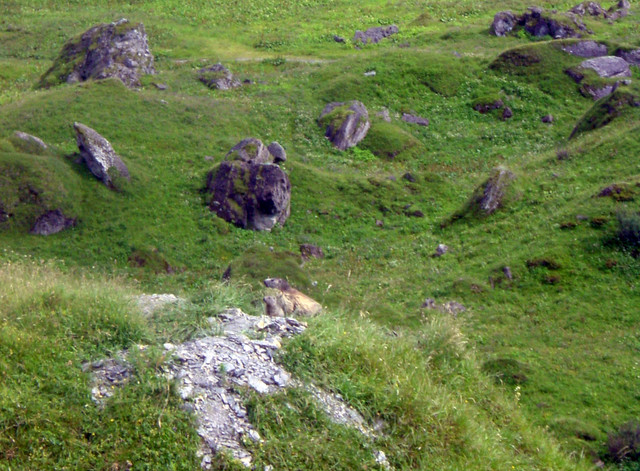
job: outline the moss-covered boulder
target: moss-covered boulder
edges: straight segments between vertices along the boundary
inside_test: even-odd
[[[126,18],[116,22],[98,25],[90,29],[78,37],[72,39],[67,42],[52,66],[41,78],[40,86],[46,88],[62,83],[73,83],[92,79],[119,78],[127,87],[135,87],[140,86],[140,76],[144,74],[155,74],[154,59],[149,49],[146,32],[142,23],[130,23]]]
[[[206,191],[212,195],[209,206],[219,217],[241,228],[260,231],[270,230],[277,225],[283,225],[290,214],[291,185],[287,175],[279,166],[273,163],[274,157],[259,139],[250,138],[242,141],[232,149],[218,167],[210,172],[207,180]]]
[[[640,97],[626,90],[617,89],[609,95],[596,102],[593,106],[578,122],[571,133],[570,138],[573,138],[579,134],[597,129],[605,126],[619,117],[627,114],[640,106]]]
[[[324,108],[318,121],[318,124],[325,129],[325,135],[332,143],[337,148],[341,150],[356,146],[367,134],[370,127],[370,123],[367,108],[360,102],[355,100],[350,102],[338,102],[330,103]]]
[[[378,157],[390,160],[405,161],[427,151],[421,141],[408,132],[396,125],[382,120],[374,120],[368,133],[364,140],[361,142],[360,147],[368,150]]]
[[[227,90],[239,87],[243,84],[224,66],[220,62],[212,66],[203,68],[199,72],[198,79],[207,86],[212,89]]]

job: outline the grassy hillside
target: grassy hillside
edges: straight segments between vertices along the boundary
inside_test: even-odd
[[[232,287],[245,286],[237,301],[255,312],[263,277],[282,277],[327,306],[328,314],[288,347],[283,360],[300,376],[313,374],[349,400],[370,419],[387,412],[394,427],[385,439],[397,469],[562,469],[576,469],[606,455],[606,436],[627,421],[640,419],[637,363],[640,351],[637,239],[619,237],[618,216],[640,211],[639,110],[624,97],[640,97],[639,71],[632,66],[632,83],[615,93],[623,105],[609,124],[606,102],[584,97],[565,70],[582,62],[560,50],[568,41],[537,40],[522,34],[499,39],[487,32],[497,8],[522,12],[529,4],[516,0],[499,5],[485,1],[348,2],[343,0],[241,2],[110,1],[88,6],[76,1],[0,1],[0,209],[13,215],[0,225],[6,279],[25,285],[27,267],[6,268],[16,255],[61,260],[74,272],[123,277],[119,283],[154,292],[174,292],[200,299],[230,265]],[[292,184],[291,218],[268,234],[239,230],[218,218],[206,207],[205,177],[233,145],[247,136],[281,143],[287,151],[286,169]],[[36,86],[67,40],[94,25],[123,18],[144,22],[159,74],[144,77],[140,90],[130,90],[114,79],[40,89]],[[256,452],[259,461],[279,469],[309,468],[309,456],[332,455],[344,470],[350,467],[347,450],[323,441],[328,436],[343,444],[355,439],[322,423],[299,396],[254,400],[254,416],[270,446]],[[107,138],[130,169],[132,180],[118,193],[106,189],[79,163],[72,122],[87,124]],[[362,100],[372,118],[372,129],[360,146],[343,152],[332,148],[315,121],[328,101]],[[112,333],[106,346],[83,340],[71,353],[60,343],[61,364],[99,356],[139,342],[157,344],[164,339],[198,334],[198,319],[190,320],[182,333],[128,319],[124,336]],[[496,166],[505,166],[516,175],[504,207],[488,217],[465,211],[470,199]],[[585,17],[588,26],[612,53],[618,47],[638,47],[638,13],[613,22]],[[197,69],[221,61],[239,78],[255,82],[235,90],[213,92],[197,80]],[[451,347],[444,363],[426,369],[430,353],[415,347],[435,331],[458,331],[469,345]],[[59,208],[79,221],[76,227],[46,238],[26,234],[45,210]],[[17,307],[44,292],[25,288],[23,293],[8,291],[2,347],[24,327]],[[105,442],[67,455],[42,455],[39,466],[70,466],[74,459],[88,468],[112,446]],[[377,44],[357,49],[350,42],[356,29],[396,23],[401,32]],[[274,426],[290,401],[314,420],[300,423],[303,438]],[[166,435],[166,452],[150,468],[194,450],[192,431],[184,439]],[[42,325],[47,344],[61,341],[70,327],[50,324],[47,308],[37,309],[31,322]],[[426,298],[460,302],[468,309],[453,319],[420,307]],[[15,129],[36,135],[51,146],[47,153],[26,148],[11,138]],[[473,105],[500,99],[514,111],[511,120],[500,120],[501,112],[478,113]],[[321,245],[327,258],[301,263],[300,243]],[[395,399],[388,380],[401,365],[417,365],[421,374],[398,376]],[[66,381],[87,398],[86,378],[76,369]],[[402,112],[428,117],[431,125],[423,128],[400,120]],[[150,394],[147,414],[156,406],[151,384],[127,394]],[[390,351],[381,351],[383,340],[389,330],[399,335]],[[611,197],[596,197],[606,187],[616,184],[625,190]],[[544,2],[538,4],[565,12],[573,2]],[[444,257],[431,257],[440,242],[450,247]],[[28,438],[14,452],[30,457]],[[16,363],[7,363],[10,378],[20,378]],[[353,332],[353,345],[341,340],[339,331]],[[386,107],[392,123],[374,116]],[[285,451],[289,441],[298,453],[296,460]],[[42,283],[62,275],[44,271]],[[432,418],[439,408],[446,411],[446,420]],[[128,456],[116,450],[104,462]],[[74,431],[77,418],[62,419]],[[346,37],[346,44],[334,42],[333,35]],[[503,267],[509,267],[514,279],[505,278]],[[552,125],[540,120],[552,113]]]

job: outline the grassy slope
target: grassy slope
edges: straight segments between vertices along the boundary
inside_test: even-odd
[[[489,37],[485,32],[495,8],[488,2],[349,2],[261,2],[248,13],[220,2],[193,3],[176,14],[173,2],[143,2],[132,7],[116,2],[67,13],[57,2],[5,2],[0,35],[0,128],[7,137],[15,129],[31,132],[57,148],[51,158],[72,184],[64,203],[81,219],[77,229],[44,239],[22,235],[28,221],[1,234],[4,245],[18,251],[131,274],[154,288],[196,290],[206,278],[218,277],[230,262],[238,274],[291,276],[329,306],[365,316],[394,329],[416,329],[429,314],[418,309],[425,297],[463,302],[469,308],[458,320],[478,350],[479,361],[508,358],[526,365],[528,381],[522,385],[522,404],[532,421],[550,428],[571,450],[600,449],[607,430],[640,414],[636,393],[638,344],[637,315],[638,261],[610,241],[615,229],[614,214],[619,205],[637,209],[637,203],[592,198],[600,189],[612,183],[632,180],[639,172],[632,157],[637,154],[637,112],[609,127],[566,141],[575,123],[591,106],[561,69],[574,60],[542,43],[533,45],[549,60],[540,71],[488,70],[489,64],[507,47],[530,44],[527,39]],[[209,214],[199,192],[211,163],[202,158],[210,154],[218,161],[232,145],[248,135],[281,142],[290,154],[287,166],[293,185],[292,215],[285,227],[266,235],[232,229]],[[159,73],[140,91],[130,91],[113,81],[35,91],[28,90],[51,63],[65,39],[94,24],[123,16],[146,23]],[[331,149],[314,122],[326,101],[360,98],[373,112],[387,106],[392,113],[412,112],[431,118],[429,128],[419,128],[394,120],[394,125],[422,143],[427,150],[407,160],[387,161],[361,149],[341,153]],[[131,169],[134,183],[122,194],[113,194],[96,183],[74,160],[73,120],[93,126],[111,141]],[[441,228],[497,163],[506,165],[517,173],[517,200],[488,220],[464,220]],[[229,93],[211,92],[194,79],[196,68],[223,59],[237,75],[264,82]],[[395,21],[402,31],[398,37],[360,51],[332,42],[333,33],[350,38],[356,28]],[[290,263],[247,262],[273,246],[276,252],[295,251],[299,242],[319,243],[329,255],[300,269]],[[127,268],[127,259],[134,250],[155,250],[184,272],[169,277]],[[591,23],[600,38],[632,46],[638,23],[632,16],[613,26]],[[515,112],[508,122],[472,111],[471,102],[486,95],[500,95]],[[490,287],[505,264],[512,268],[516,280]],[[527,260],[551,258],[560,269],[527,268]],[[439,242],[449,245],[452,251],[440,260],[429,257]],[[409,204],[427,214],[424,219],[408,218],[403,209]],[[539,117],[551,112],[556,120],[552,126],[542,124]],[[168,83],[167,93],[153,89],[151,81]],[[316,64],[293,61],[302,57],[331,61]],[[418,178],[415,184],[399,178],[408,170]],[[556,160],[557,149],[568,149],[569,160]],[[377,76],[366,79],[363,72],[375,68]],[[504,5],[522,11],[521,1]],[[597,440],[584,442],[585,430]],[[554,2],[553,7],[566,8],[571,4]],[[375,219],[384,220],[384,228],[375,227]],[[1,153],[2,162],[16,157]]]

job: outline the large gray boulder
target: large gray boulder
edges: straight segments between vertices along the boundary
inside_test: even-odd
[[[123,178],[129,181],[130,177],[128,169],[122,160],[115,152],[109,142],[92,128],[76,122],[74,126],[76,133],[77,144],[82,158],[85,163],[91,172],[108,187],[112,189],[117,189],[113,177]]]
[[[595,71],[600,77],[607,78],[630,77],[632,75],[629,67],[629,63],[620,57],[614,56],[604,56],[586,60],[581,63],[580,67],[584,69],[590,69]]]
[[[377,43],[386,38],[399,32],[398,26],[394,25],[387,26],[375,27],[370,28],[363,32],[364,31],[357,30],[354,36],[353,41],[355,43],[367,44],[369,42],[373,43]]]
[[[37,219],[30,231],[30,234],[41,235],[45,236],[57,233],[68,228],[76,226],[76,219],[66,217],[59,208],[52,211],[48,211]]]
[[[318,122],[321,127],[325,128],[325,135],[332,143],[336,147],[341,150],[345,150],[358,144],[366,135],[370,127],[370,123],[367,108],[360,102],[355,100],[350,102],[336,102],[326,105],[321,114]]]
[[[53,65],[44,75],[41,80],[41,85],[45,87],[65,82],[72,83],[94,79],[119,78],[127,87],[135,87],[140,86],[140,76],[144,74],[155,74],[154,59],[149,49],[146,32],[142,23],[130,23],[126,18],[117,22],[95,26],[78,37],[67,42]]]
[[[490,32],[494,35],[499,37],[506,36],[517,24],[519,19],[513,12],[509,11],[501,11],[496,14],[490,28]]]
[[[209,173],[205,190],[213,196],[208,207],[223,219],[241,228],[260,231],[270,230],[277,225],[283,225],[290,214],[291,184],[285,172],[273,162],[275,158],[259,139],[250,138],[242,141],[229,152],[218,168]]]
[[[608,50],[606,45],[590,40],[585,41],[581,41],[571,44],[562,47],[562,50],[572,55],[585,58],[589,58],[607,56]]]
[[[221,90],[227,90],[239,87],[242,85],[240,81],[234,77],[232,73],[222,64],[218,63],[209,67],[205,67],[199,71],[199,80],[208,86],[209,88]]]

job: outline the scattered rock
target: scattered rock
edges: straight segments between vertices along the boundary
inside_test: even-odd
[[[391,466],[384,452],[380,450],[376,451],[375,451],[374,455],[376,463],[380,465],[384,468],[390,471],[391,467]]]
[[[108,187],[114,189],[116,188],[113,179],[114,175],[130,181],[130,175],[126,166],[119,156],[117,155],[108,141],[94,130],[80,123],[75,122],[74,127],[76,134],[77,144],[82,158],[85,163],[91,172]]]
[[[371,70],[373,71],[368,71],[363,74],[364,76],[368,77],[372,76],[376,76],[377,74],[375,70]]]
[[[580,16],[588,15],[590,16],[608,18],[608,13],[602,7],[599,3],[592,1],[585,1],[570,9],[569,11]]]
[[[19,131],[14,131],[14,137],[19,140],[24,142],[28,147],[34,147],[39,150],[44,151],[48,149],[48,146],[39,138],[35,136]]]
[[[398,33],[400,31],[396,25],[391,25],[389,26],[373,27],[368,29],[364,32],[358,30],[355,34],[353,40],[354,43],[360,43],[365,45],[370,42],[373,43],[378,43],[383,39]]]
[[[580,57],[589,58],[607,56],[608,50],[606,45],[590,40],[586,41],[581,41],[563,46],[562,50],[572,55]]]
[[[505,36],[512,31],[517,24],[519,19],[513,12],[509,11],[504,11],[496,13],[494,19],[490,28],[490,31],[493,35],[501,37]]]
[[[554,119],[552,115],[551,114],[547,114],[549,115],[546,115],[541,118],[542,123],[546,123],[548,124],[553,123]]]
[[[597,195],[599,197],[610,197],[617,201],[634,201],[636,194],[640,192],[640,184],[617,183],[607,187],[600,191]]]
[[[31,229],[29,234],[42,235],[46,236],[57,233],[76,225],[76,218],[67,218],[60,209],[55,209],[57,210],[49,211],[39,217]]]
[[[308,296],[302,293],[289,285],[288,281],[278,278],[270,278],[263,280],[266,287],[275,290],[276,301],[282,308],[285,314],[294,314],[304,316],[312,316],[317,314],[322,310],[322,306],[317,302]]]
[[[287,161],[286,153],[285,149],[279,143],[274,141],[269,144],[268,149],[269,153],[273,156],[273,162],[277,164]]]
[[[206,155],[208,156],[204,156],[204,160],[206,161],[210,161],[211,162],[215,160],[216,159],[212,156]]]
[[[626,17],[629,13],[630,6],[630,2],[627,0],[620,0],[616,5],[611,7],[607,12],[610,20],[616,20],[620,18]]]
[[[273,163],[274,157],[259,139],[250,138],[242,141],[231,150],[217,169],[209,172],[206,190],[213,195],[209,206],[219,217],[242,228],[261,231],[270,230],[276,225],[283,225],[290,214],[291,185],[285,172],[278,166]]]
[[[510,107],[509,108],[508,106],[504,108],[502,115],[502,120],[506,120],[511,118],[513,117],[513,113]]]
[[[154,81],[153,86],[157,89],[163,91],[168,89],[168,87],[166,84],[162,83],[155,83]]]
[[[341,150],[345,150],[358,144],[366,135],[370,127],[369,117],[366,107],[358,101],[345,102],[336,102],[326,105],[322,112],[318,122],[321,127],[325,128],[325,135],[333,144],[337,148]]]
[[[415,183],[416,181],[415,177],[410,173],[406,172],[402,177],[403,179],[409,181],[407,182]]]
[[[300,249],[301,255],[303,259],[308,260],[312,258],[320,259],[324,258],[324,253],[321,247],[311,244],[301,244]]]
[[[580,66],[581,68],[594,70],[600,77],[608,78],[627,77],[631,77],[631,72],[628,63],[623,58],[614,56],[604,56],[590,59],[583,61]]]
[[[548,35],[555,39],[570,38],[581,37],[581,32],[586,32],[588,28],[576,17],[568,17],[561,20],[547,15],[542,8],[536,7],[531,7],[519,18],[519,23],[524,29],[528,33],[536,37],[543,37]]]
[[[427,298],[423,304],[422,304],[421,308],[426,309],[436,310],[444,313],[453,315],[454,317],[458,314],[466,311],[466,307],[459,303],[455,301],[449,301],[442,304],[437,304],[433,298]]]
[[[426,118],[410,114],[404,113],[402,115],[402,120],[408,123],[415,124],[422,126],[428,126],[430,121]]]
[[[384,121],[388,123],[392,122],[391,121],[391,119],[389,111],[387,108],[384,108],[384,109],[376,113],[376,116],[380,118]]]
[[[41,80],[41,85],[46,87],[62,82],[73,83],[92,79],[96,80],[114,77],[119,79],[128,87],[135,87],[140,86],[140,76],[144,74],[155,74],[154,59],[149,49],[146,32],[142,23],[130,23],[125,18],[116,22],[95,26],[78,37],[67,42],[53,65],[43,76]]]
[[[504,108],[504,103],[501,99],[497,99],[491,102],[483,103],[476,103],[473,107],[474,109],[482,114],[485,114],[493,110],[500,109]]]
[[[439,244],[436,249],[435,254],[434,252],[433,257],[440,257],[447,253],[449,249],[447,245],[443,244]]]
[[[337,35],[334,35],[333,38],[334,41],[338,43],[345,43],[345,38],[342,37]]]
[[[502,270],[504,275],[509,281],[513,280],[513,275],[511,270],[509,266],[504,266]]]
[[[504,167],[498,167],[493,170],[491,175],[487,181],[481,186],[477,196],[474,200],[474,203],[481,212],[485,215],[489,215],[493,213],[503,205],[503,200],[507,189],[515,177],[513,173]]]
[[[377,220],[376,219],[375,224],[378,227],[382,227],[384,226],[384,222],[381,220]]]
[[[220,62],[209,67],[202,68],[199,72],[199,80],[209,87],[209,88],[221,90],[227,90],[239,87],[242,85],[240,81],[234,77],[232,73],[224,66]]]
[[[142,312],[145,316],[149,316],[159,309],[160,309],[170,304],[175,304],[184,300],[172,294],[144,294],[137,297],[136,302]]]

